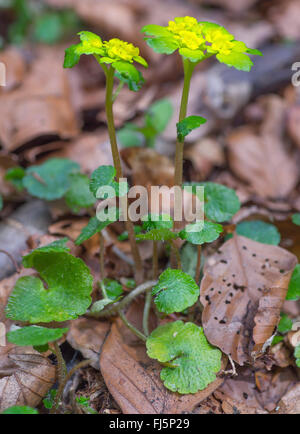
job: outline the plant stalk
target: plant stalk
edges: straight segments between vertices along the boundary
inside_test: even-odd
[[[119,315],[124,324],[130,329],[133,334],[134,334],[144,342],[147,340],[146,336],[142,333],[134,326],[128,321],[125,315],[121,309],[119,312]]]
[[[201,257],[202,247],[201,245],[197,245],[197,262],[195,274],[195,281],[199,286],[200,280],[201,262]]]
[[[104,264],[105,248],[105,244],[103,235],[101,231],[99,233],[100,249],[99,256],[100,268],[101,280],[104,280],[105,278],[105,268]]]
[[[115,69],[111,66],[106,73],[106,105],[105,103],[107,121],[109,136],[111,145],[111,149],[113,158],[114,166],[116,170],[116,176],[118,182],[123,176],[120,157],[117,143],[116,132],[114,122],[113,108],[114,98],[113,90],[114,86],[114,77]],[[126,230],[127,230],[133,258],[135,265],[135,279],[137,283],[141,283],[143,276],[143,271],[142,262],[139,250],[137,244],[134,231],[133,225],[129,218],[128,211],[126,210],[125,222]]]

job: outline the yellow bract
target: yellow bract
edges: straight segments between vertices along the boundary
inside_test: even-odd
[[[105,47],[107,57],[117,60],[123,60],[129,62],[133,62],[135,57],[139,56],[139,48],[134,46],[133,44],[123,41],[117,38],[115,38],[108,41],[104,42],[104,49]]]

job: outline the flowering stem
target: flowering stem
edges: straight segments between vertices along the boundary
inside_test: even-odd
[[[179,118],[179,122],[186,118],[191,78],[195,67],[195,65],[187,59],[183,59],[184,73],[184,83],[181,101],[180,111]],[[176,144],[175,167],[175,174],[174,185],[181,187],[183,178],[183,159],[184,141],[177,140]]]
[[[100,250],[99,254],[100,268],[101,279],[102,281],[105,277],[105,273],[104,258],[105,249],[104,238],[102,233],[100,230],[99,234]]]
[[[113,94],[114,82],[114,77],[115,69],[111,66],[106,73],[106,105],[105,103],[106,111],[107,121],[112,153],[113,158],[114,166],[116,170],[116,177],[118,181],[123,176],[120,157],[117,142],[115,127],[114,123],[113,108],[114,98]],[[143,272],[141,256],[137,245],[134,230],[133,225],[129,218],[127,210],[126,209],[125,223],[128,234],[129,240],[131,247],[132,254],[135,264],[135,278],[138,284],[142,281]]]

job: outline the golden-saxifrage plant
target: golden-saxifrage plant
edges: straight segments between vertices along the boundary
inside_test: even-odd
[[[135,239],[153,241],[153,281],[142,283],[125,296],[119,283],[105,278],[102,230],[119,217],[118,208],[115,217],[104,222],[92,217],[75,242],[77,246],[99,232],[102,241],[100,251],[101,278],[100,287],[104,297],[91,306],[92,278],[90,271],[82,260],[71,255],[64,239],[34,250],[22,259],[24,267],[33,268],[39,273],[42,279],[32,276],[21,277],[17,282],[6,307],[6,317],[30,325],[6,334],[8,340],[17,345],[31,345],[43,353],[50,347],[58,358],[59,386],[51,411],[57,411],[65,385],[77,366],[68,374],[57,341],[67,332],[66,328],[54,329],[37,325],[56,322],[61,324],[85,314],[97,318],[104,318],[118,314],[123,321],[146,345],[148,356],[162,363],[161,379],[169,390],[183,394],[192,393],[205,389],[216,377],[221,368],[221,351],[209,344],[202,328],[191,322],[175,321],[166,323],[149,333],[149,314],[153,295],[156,308],[163,315],[184,312],[199,300],[199,284],[202,244],[215,241],[223,231],[222,222],[229,221],[239,209],[240,203],[234,191],[224,186],[206,181],[204,195],[204,211],[206,220],[188,225],[179,232],[175,232],[173,219],[166,215],[147,215],[142,218],[143,233],[135,236],[132,223],[127,219],[127,230],[137,271],[136,280],[141,280],[142,264]],[[146,42],[158,53],[170,54],[178,50],[183,59],[184,82],[177,133],[175,179],[175,185],[182,187],[182,169],[184,138],[207,120],[199,116],[186,117],[191,78],[195,67],[198,63],[214,55],[220,62],[248,72],[253,64],[248,54],[260,55],[260,51],[250,49],[242,42],[237,40],[223,27],[213,23],[199,22],[194,17],[181,17],[169,22],[167,27],[152,25],[145,26],[142,30],[146,35]],[[127,185],[124,192],[118,182],[123,176],[116,136],[113,113],[113,104],[124,84],[134,91],[139,90],[144,81],[141,72],[135,67],[134,62],[147,67],[146,61],[140,56],[138,47],[115,38],[105,42],[92,32],[84,31],[79,33],[80,42],[66,49],[64,67],[71,68],[79,62],[81,55],[93,55],[106,76],[106,114],[114,166],[101,166],[92,173],[89,185],[89,192],[96,197],[99,188],[107,185],[114,187],[115,195],[121,197],[127,195]],[[178,269],[167,268],[157,279],[158,267],[157,242],[164,241],[171,245],[178,237],[198,247],[198,259],[196,279],[181,270],[179,253],[177,257]],[[143,318],[143,332],[136,329],[126,318],[124,310],[135,298],[147,292]],[[114,92],[114,79],[121,81]]]
[[[105,104],[108,130],[109,134],[116,178],[117,183],[123,176],[120,157],[117,142],[113,111],[113,104],[122,88],[126,83],[131,91],[138,91],[144,82],[141,72],[134,65],[134,61],[147,68],[147,62],[140,55],[139,48],[130,43],[114,38],[108,41],[104,41],[97,35],[88,31],[83,31],[79,33],[80,39],[80,43],[71,46],[66,50],[64,64],[64,68],[72,68],[79,62],[81,55],[93,55],[103,70],[106,78],[106,100]],[[139,251],[136,243],[133,225],[128,216],[127,210],[125,210],[126,214],[125,218],[128,234],[136,269],[136,278],[140,283],[142,276],[142,263]],[[100,166],[96,174],[96,188],[105,185],[102,178],[102,174],[106,169]],[[121,82],[114,93],[114,79],[116,78]]]

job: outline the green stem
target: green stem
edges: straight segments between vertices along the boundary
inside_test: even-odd
[[[152,296],[152,287],[148,288],[146,292],[144,309],[143,316],[143,329],[146,336],[150,335],[149,334],[149,317],[151,308]],[[152,261],[153,280],[156,280],[158,276],[158,245],[157,241],[153,241],[153,263]]]
[[[115,70],[112,66],[107,70],[106,77],[106,105],[105,103],[106,110],[107,122],[112,154],[113,158],[114,166],[116,170],[116,177],[118,181],[123,176],[120,157],[117,143],[116,132],[114,123],[113,106],[114,98],[113,94],[114,82],[114,76]],[[129,218],[128,212],[126,209],[125,223],[126,229],[128,233],[132,254],[135,264],[135,278],[138,284],[142,281],[143,273],[142,261],[138,247],[136,241],[133,225]]]
[[[54,353],[56,357],[57,361],[58,379],[59,384],[61,384],[64,380],[67,374],[67,369],[66,364],[61,351],[60,348],[59,344],[56,342],[55,341],[53,345],[54,347]]]
[[[99,256],[100,268],[101,280],[105,279],[105,270],[104,261],[105,247],[104,238],[102,233],[100,230],[99,234],[100,248]]]
[[[120,310],[119,313],[119,315],[124,324],[139,338],[143,341],[145,342],[147,340],[146,336],[142,333],[134,326],[128,321],[124,313]]]
[[[123,309],[132,301],[138,296],[144,293],[148,289],[157,284],[157,281],[152,280],[154,281],[149,281],[144,283],[140,285],[132,291],[119,302],[113,304],[109,306],[103,310],[99,312],[90,312],[86,314],[87,317],[100,318],[106,318],[112,316],[116,314],[122,309]]]
[[[195,65],[187,59],[183,59],[184,73],[184,83],[181,101],[179,118],[179,122],[186,118],[190,87],[191,79],[195,66]],[[175,166],[175,170],[174,185],[181,188],[183,179],[183,162],[184,142],[177,139],[176,143]],[[179,222],[175,222],[174,226],[175,230],[177,227],[176,223],[181,223]]]

